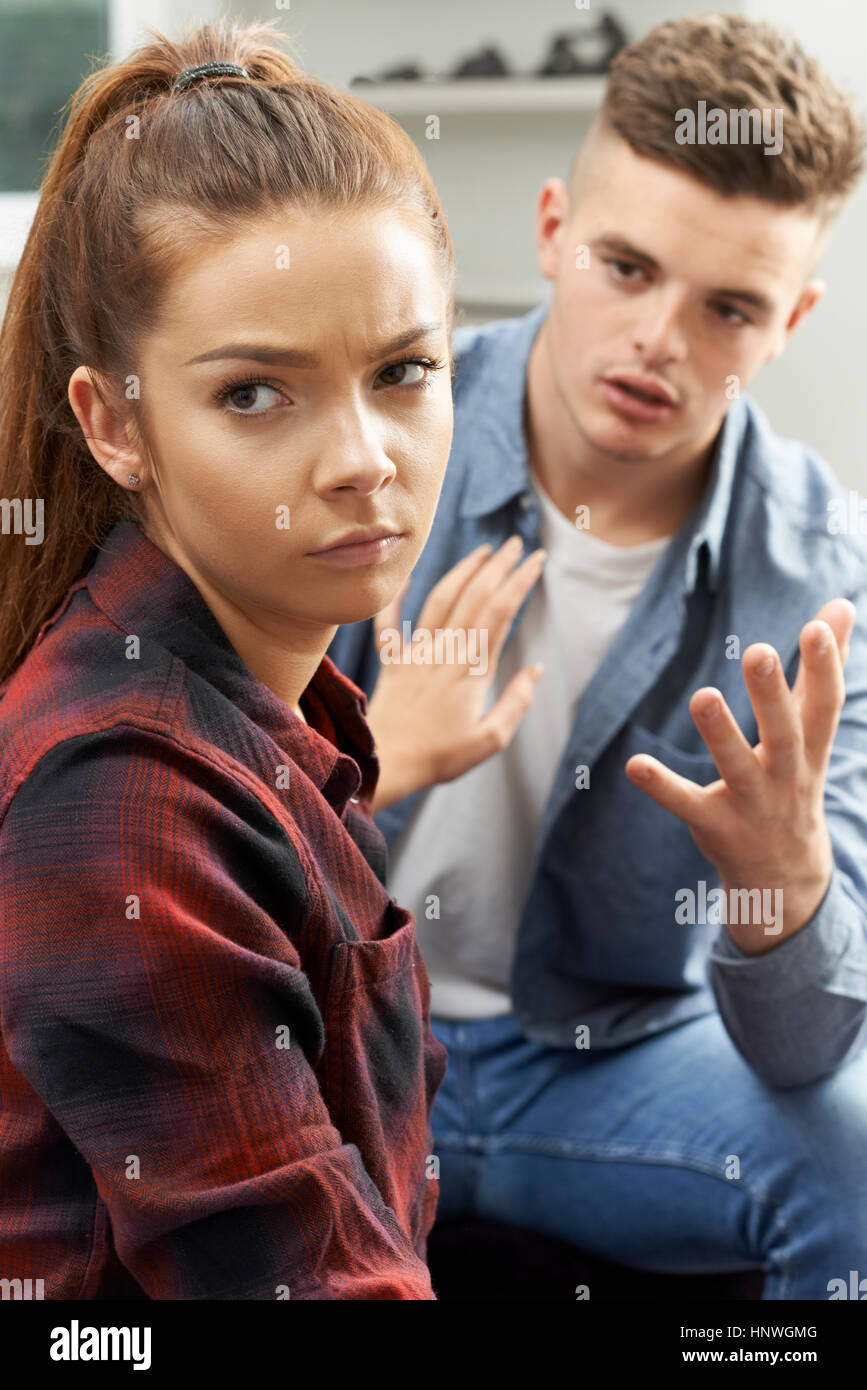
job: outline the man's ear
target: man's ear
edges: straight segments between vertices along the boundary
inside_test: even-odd
[[[536,240],[540,273],[547,279],[554,281],[558,271],[562,235],[569,216],[569,192],[563,180],[553,176],[544,182],[537,205],[536,228]]]
[[[769,362],[776,360],[780,355],[797,327],[823,296],[827,288],[826,282],[819,280],[813,280],[804,286],[786,324],[780,334],[774,348],[764,361]]]

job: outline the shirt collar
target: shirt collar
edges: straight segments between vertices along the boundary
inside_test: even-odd
[[[524,423],[527,365],[533,343],[549,309],[544,303],[518,319],[496,328],[495,334],[480,346],[478,367],[463,390],[460,382],[461,364],[459,354],[456,372],[456,397],[454,447],[459,468],[464,463],[466,482],[460,508],[461,517],[480,517],[493,512],[530,486]]]
[[[188,574],[147,538],[138,524],[124,517],[113,525],[84,581],[95,603],[122,632],[159,644],[226,697],[293,759],[334,806],[341,809],[349,795],[364,801],[372,799],[378,773],[372,734],[365,717],[367,696],[325,654],[303,696],[307,724],[254,675],[243,662]]]
[[[744,399],[739,398],[729,407],[715,441],[709,475],[703,494],[682,525],[683,532],[693,531],[687,548],[684,576],[686,593],[694,590],[698,579],[700,551],[705,548],[708,559],[706,581],[709,589],[715,591],[720,587],[725,537],[739,462],[745,464],[750,436],[747,406]]]
[[[463,390],[460,381],[461,362],[458,348],[454,449],[458,466],[463,465],[466,480],[459,512],[463,518],[476,518],[489,515],[532,487],[524,426],[524,410],[529,353],[550,307],[544,303],[520,318],[490,328],[480,348],[477,365]],[[729,406],[716,439],[708,479],[702,495],[680,529],[685,533],[694,527],[685,557],[685,588],[688,593],[696,586],[701,548],[708,552],[707,583],[712,590],[719,586],[724,538],[737,467],[750,439],[748,410],[744,398],[738,398]]]

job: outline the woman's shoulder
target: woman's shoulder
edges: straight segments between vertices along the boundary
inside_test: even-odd
[[[215,811],[229,802],[251,816],[254,802],[262,802],[262,789],[241,758],[231,755],[231,738],[209,738],[208,691],[176,654],[160,641],[121,631],[91,599],[86,588],[74,586],[22,663],[0,689],[0,828],[15,797],[54,807],[89,819],[95,804],[135,795],[140,805],[166,798],[174,784],[180,797],[193,786],[201,809],[208,802]],[[220,721],[231,722],[231,715],[219,701]]]
[[[0,688],[0,764],[3,772],[0,797],[6,798],[9,777],[17,781],[56,745],[85,736],[96,736],[124,723],[153,729],[170,728],[183,674],[166,650],[152,643],[143,651],[137,637],[119,632],[92,603],[85,589],[75,585],[57,611],[44,626],[27,656]]]
[[[8,904],[17,897],[22,921],[33,910],[33,894],[87,892],[89,905],[118,901],[119,884],[148,884],[153,897],[167,893],[177,906],[188,892],[198,896],[196,910],[212,902],[215,920],[235,901],[239,922],[248,920],[247,879],[281,899],[284,917],[299,931],[310,914],[310,858],[303,836],[254,772],[208,737],[191,711],[202,694],[190,687],[185,663],[155,642],[127,654],[127,638],[87,608],[83,598],[80,614],[70,605],[63,619],[44,635],[6,686],[0,705],[0,880]]]

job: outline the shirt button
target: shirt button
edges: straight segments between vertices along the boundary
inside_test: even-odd
[[[529,492],[525,491],[519,495],[518,501],[520,506],[523,511],[529,510],[533,505],[533,500]]]

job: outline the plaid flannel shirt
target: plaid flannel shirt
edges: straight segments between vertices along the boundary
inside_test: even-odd
[[[414,917],[391,900],[384,886],[386,848],[369,810],[378,772],[363,693],[325,657],[301,700],[309,728],[246,668],[187,574],[124,519],[40,631],[37,643],[0,693],[0,1279],[43,1279],[46,1299],[435,1299],[424,1257],[438,1197],[429,1110],[446,1068],[445,1050],[429,1031],[429,979],[416,943]]]

